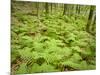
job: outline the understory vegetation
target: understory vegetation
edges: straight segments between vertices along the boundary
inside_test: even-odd
[[[65,10],[63,13],[62,9],[64,8],[57,8],[57,6],[55,11],[54,3],[52,6],[52,14],[50,10],[50,6],[48,2],[45,6],[49,6],[49,10],[48,8],[41,9],[42,7],[40,6],[41,11],[40,11],[38,6],[38,9],[34,11],[33,11],[35,7],[34,6],[38,4],[36,3],[24,2],[19,2],[13,1],[12,4],[11,32],[11,66],[12,74],[24,74],[31,73],[50,72],[69,71],[89,70],[93,70],[96,69],[96,48],[95,29],[95,23],[88,23],[88,16],[91,6],[85,6],[80,5],[80,11],[86,9],[86,10],[88,13],[88,14],[81,13],[79,14],[74,13],[74,14],[69,15],[65,14]],[[86,29],[87,23],[90,24],[90,29],[87,31]],[[76,5],[68,5],[66,4],[70,10],[73,10],[69,7],[72,6],[78,6]],[[42,3],[38,3],[39,4],[43,6]],[[67,13],[71,13],[73,11],[71,11]],[[43,3],[44,5],[46,4],[44,3]],[[61,5],[60,3],[59,6]]]

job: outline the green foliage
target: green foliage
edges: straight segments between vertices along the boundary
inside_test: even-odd
[[[26,63],[22,63],[19,68],[16,72],[18,74],[26,74],[27,72],[27,70]]]
[[[55,71],[53,72],[59,71],[55,69],[52,65],[44,63],[44,64],[41,65],[41,66],[37,64],[33,64],[31,68],[30,69],[30,73],[35,73],[48,72],[48,71],[51,72]]]
[[[62,15],[61,12],[56,13],[54,14],[50,14],[46,15],[44,14],[38,17],[36,16],[30,15],[26,13],[22,13],[20,12],[24,10],[16,10],[19,12],[13,13],[13,19],[17,18],[16,19],[16,21],[12,22],[11,31],[11,54],[12,62],[17,60],[17,59],[21,58],[21,64],[20,62],[19,67],[16,71],[15,69],[16,74],[29,73],[47,72],[51,72],[66,71],[65,69],[69,70],[67,71],[74,70],[86,70],[95,69],[96,61],[95,63],[96,57],[96,50],[95,52],[96,47],[95,36],[93,36],[85,31],[85,27],[86,21],[83,19],[86,17],[79,15],[79,18],[75,19],[75,17],[73,16]],[[19,9],[19,4],[15,7],[18,7]]]

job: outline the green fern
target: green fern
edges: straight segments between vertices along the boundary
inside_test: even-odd
[[[34,73],[35,71],[35,73],[48,72],[48,71],[51,72],[55,72],[59,70],[55,69],[56,68],[52,66],[52,65],[44,63],[44,65],[43,63],[40,67],[38,64],[33,64],[33,65],[30,69],[30,73]]]
[[[22,63],[19,68],[16,72],[18,74],[26,74],[27,72],[27,70],[26,63]]]
[[[23,61],[20,61],[19,67],[16,71],[16,74],[29,73],[49,72],[63,71],[80,70],[86,70],[95,69],[96,62],[96,50],[95,52],[96,46],[95,37],[89,33],[88,34],[85,30],[86,22],[86,17],[78,14],[74,15],[78,17],[77,20],[72,14],[72,16],[62,15],[63,12],[60,10],[61,11],[56,10],[57,12],[51,14],[45,15],[45,13],[43,10],[43,14],[38,17],[37,16],[33,16],[35,11],[31,10],[27,10],[25,6],[24,8],[21,3],[18,2],[17,4],[15,1],[14,11],[12,14],[12,18],[11,35],[11,59],[12,64],[14,64],[13,62],[19,59],[19,58]]]

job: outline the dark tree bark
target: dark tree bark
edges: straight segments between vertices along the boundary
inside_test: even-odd
[[[78,14],[80,14],[80,5],[78,5]]]
[[[66,15],[67,8],[67,4],[64,4],[64,8],[63,15]]]
[[[93,23],[92,26],[91,31],[94,32],[96,23],[96,15],[94,15]]]
[[[74,14],[75,14],[75,19],[79,18],[78,17],[79,14],[80,16],[80,5],[76,5],[76,10]]]
[[[80,14],[80,5],[77,5],[76,8],[76,13],[79,14]]]
[[[50,13],[49,12],[49,4],[47,2],[45,5],[46,14]]]
[[[91,6],[90,9],[88,20],[86,27],[86,31],[89,32],[90,32],[90,27],[92,23],[93,12],[94,10],[94,6]]]

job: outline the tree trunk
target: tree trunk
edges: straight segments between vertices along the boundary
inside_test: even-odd
[[[53,6],[51,2],[51,14],[52,12],[52,6]]]
[[[37,11],[37,17],[39,17],[39,3],[37,1],[36,5]]]
[[[77,5],[76,8],[76,13],[79,14],[80,14],[80,5]]]
[[[47,2],[45,5],[46,14],[50,13],[49,12],[49,4]]]
[[[93,11],[94,6],[91,6],[90,9],[88,20],[86,27],[86,31],[89,32],[90,32],[90,28],[92,21],[93,13],[94,9]]]
[[[64,4],[64,8],[63,15],[66,15],[67,5],[68,4]]]
[[[92,26],[91,31],[94,32],[96,23],[96,15],[94,15],[93,23]]]

